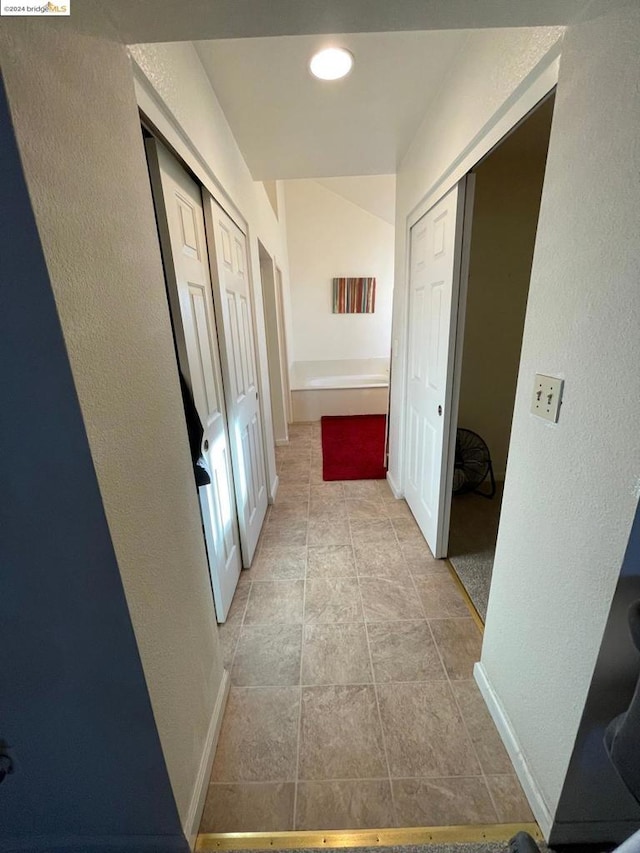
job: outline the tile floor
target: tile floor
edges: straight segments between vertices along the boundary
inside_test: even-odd
[[[229,618],[219,633],[232,681],[200,832],[348,829],[529,821],[533,819],[504,750],[472,678],[472,668],[480,653],[481,637],[444,563],[433,559],[404,501],[396,501],[384,481],[323,482],[319,424],[292,426],[290,445],[277,449],[280,485],[275,505],[270,508],[253,567],[242,574]]]

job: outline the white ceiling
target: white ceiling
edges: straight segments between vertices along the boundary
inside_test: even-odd
[[[395,174],[390,175],[368,176],[317,179],[316,183],[342,197],[375,216],[382,219],[392,225],[395,225],[395,202],[396,180]]]
[[[634,5],[638,0],[187,0],[73,0],[74,25],[88,32],[111,37],[116,34],[126,43],[158,42],[342,32],[368,32],[565,25],[582,19],[596,17],[615,6]]]
[[[394,173],[427,110],[428,105],[458,53],[462,50],[470,33],[458,31],[347,34],[340,36],[300,36],[206,41],[195,43],[202,62],[255,180],[262,180]],[[341,81],[317,81],[308,71],[309,59],[316,50],[333,43],[351,49],[356,61],[350,75]]]

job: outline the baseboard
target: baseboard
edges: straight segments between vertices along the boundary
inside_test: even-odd
[[[184,826],[184,833],[191,849],[195,850],[195,845],[205,803],[207,791],[223,717],[230,689],[230,677],[229,672],[225,668],[211,718],[200,766],[196,780],[188,813]]]
[[[547,841],[553,825],[553,817],[529,768],[512,725],[503,707],[488,678],[485,670],[481,662],[477,662],[474,667],[474,677],[514,767],[525,794],[536,819]]]
[[[387,471],[386,479],[388,483],[395,498],[399,499],[403,497],[403,493],[402,492],[394,481],[389,471]]]
[[[276,498],[279,486],[279,477],[280,476],[276,475],[271,485],[270,494],[270,503],[274,503]]]
[[[282,446],[286,446],[290,444],[290,442],[288,438],[284,439],[275,439],[275,446],[279,447]]]

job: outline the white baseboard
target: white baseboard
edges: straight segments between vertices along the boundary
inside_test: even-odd
[[[207,791],[223,717],[230,689],[230,677],[229,672],[225,668],[211,718],[200,766],[195,784],[189,809],[183,830],[192,851],[194,849],[205,803]]]
[[[275,439],[275,446],[279,447],[280,446],[286,446],[290,444],[290,442],[288,438],[286,439]]]
[[[402,492],[394,481],[389,471],[387,471],[386,479],[396,499],[399,499],[403,497],[403,493]]]
[[[271,485],[270,492],[270,503],[274,503],[276,498],[279,486],[279,477],[280,476],[276,475]]]
[[[486,703],[487,707],[510,758],[531,808],[544,836],[548,840],[553,824],[553,817],[530,770],[512,725],[503,707],[488,678],[485,670],[481,662],[477,662],[474,667],[474,678]]]

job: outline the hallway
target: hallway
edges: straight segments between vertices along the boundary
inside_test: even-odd
[[[253,567],[242,574],[227,623],[219,631],[232,685],[213,768],[200,833],[222,832],[395,827],[526,822],[534,820],[472,677],[472,668],[480,653],[481,636],[444,562],[433,559],[404,501],[395,500],[385,481],[323,482],[319,423],[292,425],[290,444],[277,449],[280,484],[275,505],[270,508]]]

